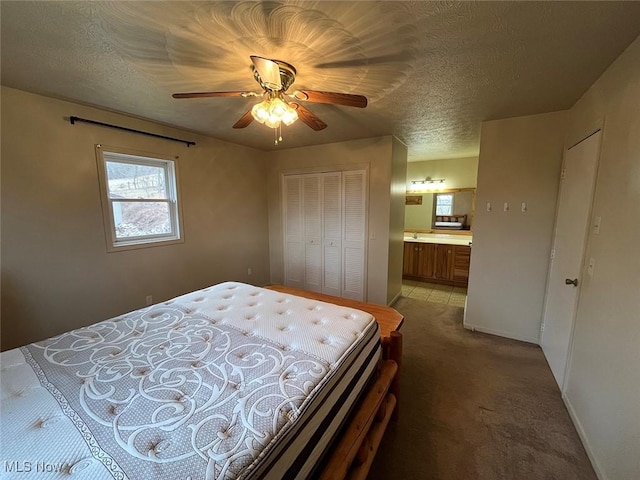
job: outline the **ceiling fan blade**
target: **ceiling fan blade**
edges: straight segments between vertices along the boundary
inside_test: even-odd
[[[290,103],[291,106],[296,109],[298,114],[298,118],[304,123],[314,130],[319,131],[324,129],[328,126],[314,114],[303,106],[297,103]]]
[[[247,126],[251,124],[254,119],[252,115],[251,110],[248,110],[233,126],[233,128],[236,129],[246,128]]]
[[[281,90],[282,87],[279,64],[269,59],[253,55],[250,58],[264,85],[268,88],[274,90]]]
[[[242,97],[259,96],[255,92],[241,91],[227,91],[225,92],[204,92],[182,93],[176,93],[172,94],[172,97],[177,99],[190,98],[218,97]]]
[[[346,60],[320,63],[313,66],[315,68],[346,68],[367,66],[381,64],[387,64],[395,62],[409,62],[416,56],[414,52],[407,50],[396,54],[382,55],[374,57],[362,58],[357,58]]]
[[[327,92],[308,90],[299,90],[294,92],[294,97],[299,100],[304,100],[315,103],[333,104],[353,107],[364,108],[367,106],[368,102],[366,97],[361,95],[347,94],[331,92]]]

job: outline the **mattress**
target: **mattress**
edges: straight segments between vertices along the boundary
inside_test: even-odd
[[[379,330],[374,318],[365,312],[234,282],[227,282],[1,354],[0,426],[1,430],[0,478],[26,478],[35,473],[45,478],[136,479],[209,479],[305,478],[310,476],[374,371],[380,355]]]
[[[447,221],[436,221],[434,225],[437,228],[459,229],[461,229],[464,227],[463,223],[459,222]]]

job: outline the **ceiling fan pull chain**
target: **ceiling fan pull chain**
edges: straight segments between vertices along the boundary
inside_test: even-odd
[[[282,142],[283,138],[282,140],[282,134],[281,130],[282,128],[281,124],[278,128],[279,132],[279,136],[278,141],[281,142]]]
[[[277,145],[278,145],[277,133],[277,129],[275,128],[273,129],[274,133],[274,144]]]

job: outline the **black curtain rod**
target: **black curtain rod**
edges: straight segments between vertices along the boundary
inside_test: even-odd
[[[120,126],[105,123],[73,116],[68,117],[71,125],[75,124],[75,122],[82,122],[125,131],[131,132],[168,140],[183,143],[185,143],[188,147],[192,145],[196,145],[196,142],[176,138],[157,134],[138,130]]]

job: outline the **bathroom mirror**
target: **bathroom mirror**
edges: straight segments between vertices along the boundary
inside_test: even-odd
[[[453,231],[457,230],[468,231],[472,229],[475,204],[475,188],[461,188],[459,189],[446,189],[437,191],[417,193],[417,192],[408,193],[405,208],[405,230],[413,230],[423,232],[437,230]],[[463,225],[454,225],[460,222],[445,222],[453,225],[446,225],[439,222],[436,226],[436,220],[462,220],[458,218],[454,219],[442,217],[460,217],[466,215]]]

